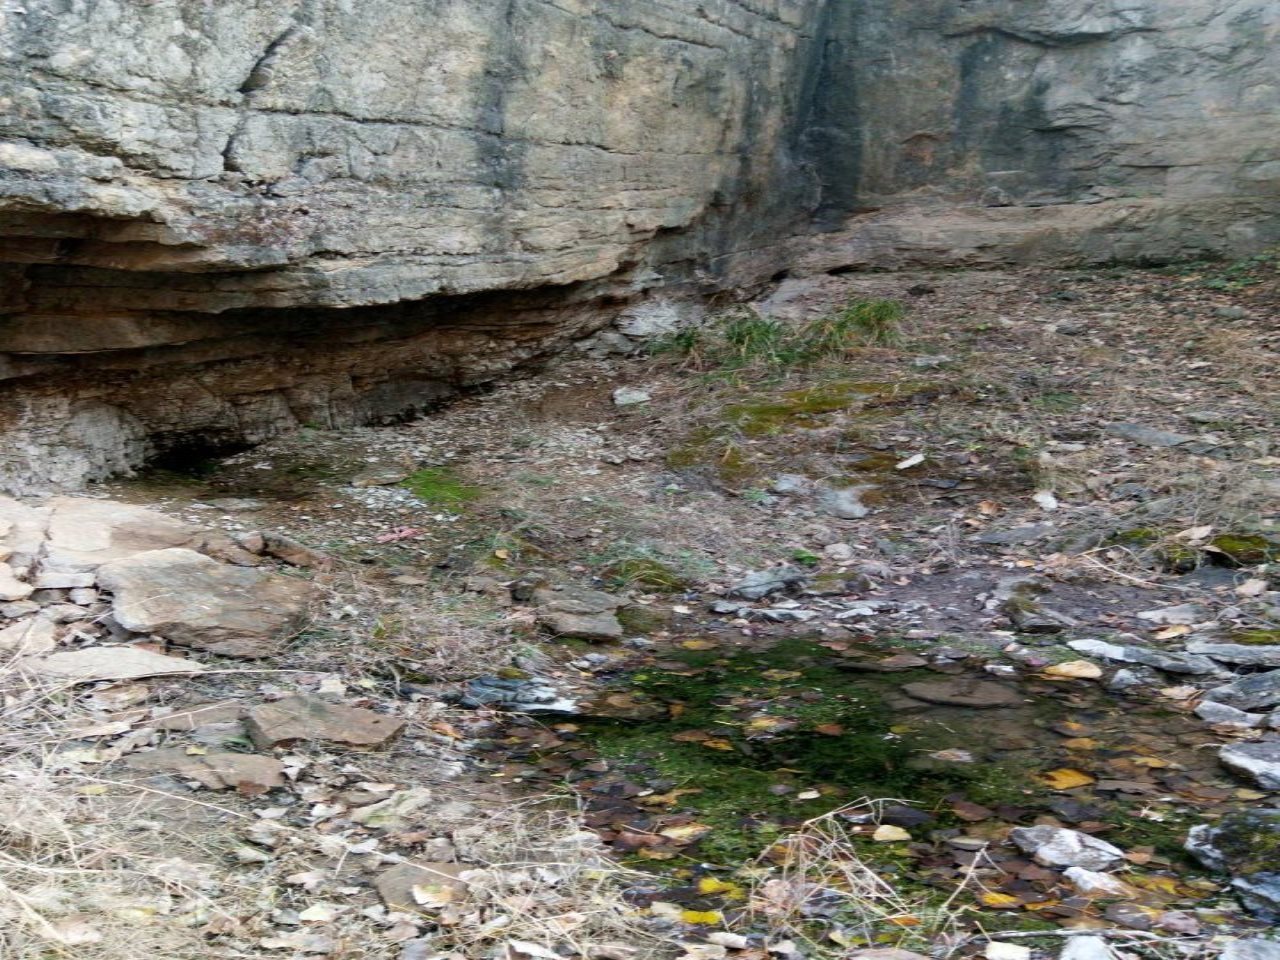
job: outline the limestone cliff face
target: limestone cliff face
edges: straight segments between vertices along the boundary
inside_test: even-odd
[[[1280,238],[1280,8],[1265,0],[420,0],[0,0],[0,485],[15,489],[74,483],[136,465],[151,453],[191,442],[248,443],[301,423],[338,426],[411,410],[555,350],[606,322],[619,305],[755,282],[777,273],[914,262],[1089,261],[1243,251]]]

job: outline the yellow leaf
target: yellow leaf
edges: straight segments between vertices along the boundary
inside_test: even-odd
[[[799,671],[792,671],[777,669],[771,669],[762,672],[761,676],[766,679],[770,680],[779,681],[798,678],[803,674]]]
[[[872,835],[872,839],[878,842],[893,842],[908,841],[912,839],[909,832],[900,827],[886,824],[878,827]]]
[[[502,560],[506,560],[510,559],[511,553],[509,549],[505,548],[494,549],[493,554],[495,558]]]
[[[701,895],[722,895],[729,899],[739,899],[745,895],[741,886],[732,882],[724,881],[714,877],[702,877],[698,883],[698,890]]]
[[[885,918],[886,922],[901,927],[912,927],[921,925],[922,921],[919,917],[912,915],[898,915]]]
[[[1087,660],[1074,660],[1048,666],[1042,671],[1045,676],[1061,678],[1092,679],[1101,678],[1103,671],[1099,666]]]
[[[696,651],[703,651],[713,649],[719,645],[716,641],[704,639],[694,639],[681,642],[681,646],[686,649]]]
[[[702,746],[708,748],[727,752],[735,749],[731,741],[721,738],[711,738],[700,742]]]
[[[681,843],[691,843],[710,832],[712,828],[704,824],[692,823],[665,828],[659,831],[660,835]]]
[[[1152,635],[1154,639],[1161,640],[1171,639],[1186,635],[1191,632],[1191,627],[1183,624],[1176,624],[1167,626],[1154,631]]]
[[[638,852],[639,856],[645,859],[659,861],[664,861],[673,859],[678,855],[671,851],[647,848],[641,848]]]
[[[636,803],[648,806],[668,806],[676,804],[682,796],[701,793],[701,789],[687,788],[679,788],[663,794],[657,794],[636,798]]]
[[[723,921],[723,915],[718,911],[706,911],[684,910],[681,914],[681,919],[685,924],[702,925],[720,925]]]
[[[1161,769],[1179,767],[1176,763],[1156,757],[1140,756],[1131,758],[1131,762],[1138,766],[1156,769]]]
[[[985,906],[997,909],[1014,909],[1021,906],[1021,899],[1011,895],[993,891],[988,891],[980,894],[978,899]]]
[[[1046,772],[1038,778],[1043,783],[1055,790],[1067,790],[1092,784],[1096,782],[1095,778],[1081,771],[1069,768],[1060,768]]]

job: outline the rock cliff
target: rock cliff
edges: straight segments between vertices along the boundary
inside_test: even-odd
[[[14,491],[72,484],[134,467],[158,451],[253,442],[300,424],[343,425],[412,411],[581,339],[628,305],[755,283],[774,275],[914,263],[1089,262],[1245,252],[1280,238],[1280,13],[1270,0],[493,0],[2,0],[0,29],[0,485]]]

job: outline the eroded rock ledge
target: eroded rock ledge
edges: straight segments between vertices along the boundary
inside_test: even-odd
[[[210,445],[254,442],[305,422],[330,427],[411,411],[548,354],[608,323],[620,309],[660,297],[690,298],[792,274],[906,265],[1151,260],[1252,251],[1280,237],[1280,11],[1266,0],[1059,0],[1031,5],[1003,0],[705,0],[500,0],[324,0],[66,4],[24,0],[0,13],[0,487],[19,492],[79,484],[197,440]]]

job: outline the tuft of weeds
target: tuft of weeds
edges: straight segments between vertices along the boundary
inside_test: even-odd
[[[846,358],[850,353],[869,347],[895,347],[903,342],[902,322],[905,312],[901,303],[893,300],[854,300],[835,313],[793,324],[762,316],[750,307],[735,309],[706,327],[681,331],[656,346],[655,352],[677,354],[692,369],[733,371],[754,370],[778,371]]]

